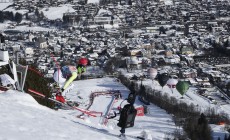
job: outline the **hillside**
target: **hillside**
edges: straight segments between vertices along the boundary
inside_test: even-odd
[[[60,140],[65,139],[69,139],[69,140],[78,138],[88,140],[93,138],[98,139],[98,138],[106,140],[116,140],[120,129],[116,124],[119,117],[110,120],[105,127],[102,123],[102,117],[87,117],[86,115],[84,120],[77,118],[76,115],[81,114],[79,111],[71,110],[60,110],[56,111],[40,105],[35,101],[31,95],[12,90],[9,90],[5,92],[1,92],[0,97],[1,102],[0,105],[1,109],[0,128],[0,139],[16,139],[20,140],[39,139],[43,139],[50,140],[55,139]],[[126,134],[136,136],[140,135],[143,130],[149,132],[154,140],[161,140],[163,139],[175,130],[175,125],[172,121],[171,116],[157,106],[151,105],[149,108],[150,113],[145,116],[137,116],[135,122],[135,127],[126,129]],[[104,78],[98,79],[76,81],[74,83],[74,88],[68,95],[68,97],[82,103],[79,107],[84,108],[86,107],[89,101],[89,95],[93,92],[113,90],[120,90],[123,98],[127,97],[128,90],[124,86],[117,82],[112,78]],[[101,111],[104,113],[107,106],[112,97],[108,95],[96,96],[92,105],[88,110]],[[114,104],[114,108],[121,104],[122,99],[120,99]],[[137,100],[135,106],[139,106],[140,104]],[[130,137],[127,139],[134,139]]]

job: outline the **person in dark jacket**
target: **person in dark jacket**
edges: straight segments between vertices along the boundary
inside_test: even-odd
[[[135,118],[137,113],[137,111],[134,106],[134,104],[136,97],[135,93],[130,93],[127,99],[127,102],[130,104],[127,104],[121,109],[119,121],[117,125],[122,128],[121,129],[120,131],[121,133],[120,137],[121,136],[125,136],[125,128],[133,127],[134,125]]]

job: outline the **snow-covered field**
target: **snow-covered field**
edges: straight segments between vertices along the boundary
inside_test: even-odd
[[[72,7],[71,5],[67,4],[66,5],[62,5],[57,7],[50,7],[44,8],[41,10],[48,19],[53,20],[58,19],[62,19],[63,15],[63,13],[69,12],[72,13],[70,12],[75,12],[75,11]]]
[[[0,23],[0,29],[1,31],[10,30],[16,30],[24,32],[25,30],[25,32],[30,31],[34,32],[39,31],[51,31],[56,29],[42,27],[36,26],[37,27],[22,26],[16,26],[15,28],[11,29],[7,28],[10,26],[6,23]]]

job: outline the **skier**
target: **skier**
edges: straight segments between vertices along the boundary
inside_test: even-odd
[[[58,68],[55,72],[53,76],[54,80],[58,83],[60,88],[61,88],[57,94],[56,95],[56,100],[60,101],[61,102],[65,103],[65,99],[66,93],[65,91],[72,83],[77,77],[86,71],[86,65],[88,64],[88,60],[85,58],[81,58],[78,63],[77,67],[69,65],[65,65],[60,68]]]

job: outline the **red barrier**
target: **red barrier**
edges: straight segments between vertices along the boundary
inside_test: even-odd
[[[144,108],[145,107],[141,106],[136,108],[137,112],[137,115],[135,116],[144,116]]]
[[[0,86],[0,91],[7,91],[8,89],[9,88]]]

